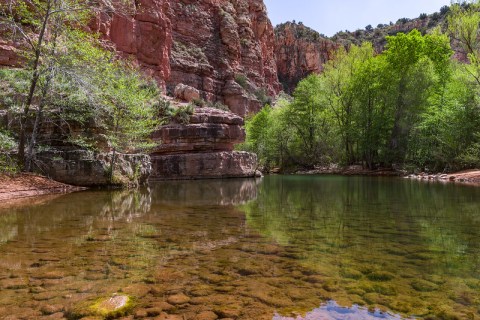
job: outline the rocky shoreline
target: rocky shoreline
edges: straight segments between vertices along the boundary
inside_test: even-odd
[[[480,170],[476,169],[471,170],[467,170],[454,173],[447,174],[443,173],[431,174],[425,173],[413,174],[406,176],[404,178],[426,181],[431,181],[457,183],[469,184],[476,185],[480,185]]]
[[[427,173],[423,172],[416,174],[409,174],[404,171],[382,168],[375,170],[371,170],[365,169],[360,166],[353,166],[343,167],[332,165],[333,166],[318,167],[311,170],[303,170],[295,171],[290,174],[307,175],[332,175],[355,176],[366,176],[389,177],[401,177],[408,179],[423,181],[431,181],[447,183],[459,183],[463,184],[476,185],[480,186],[480,169],[473,169],[450,173]],[[277,169],[272,169],[266,174],[279,174],[281,170]]]
[[[73,186],[55,181],[39,175],[22,173],[22,174],[12,176],[8,175],[0,175],[0,202],[10,202],[10,200],[56,194],[61,194],[85,190],[86,188]]]
[[[295,171],[294,174],[305,175],[334,175],[357,176],[384,176],[397,177],[404,176],[405,172],[392,169],[388,168],[381,168],[374,170],[365,169],[361,166],[357,166],[355,165],[351,166],[343,167],[336,165],[326,166],[316,167],[315,169],[307,170],[303,170]],[[275,169],[270,173],[278,173]]]
[[[329,167],[327,168],[317,168],[313,170],[299,171],[292,173],[300,175],[333,175],[356,176],[398,177],[402,177],[406,179],[434,182],[466,184],[471,185],[480,186],[480,170],[476,169],[447,174],[441,173],[434,174],[422,173],[405,175],[404,172],[389,169],[367,170],[356,167],[336,168]],[[88,188],[74,186],[61,183],[39,175],[22,173],[18,175],[0,175],[0,201],[10,201],[24,198],[67,193],[85,190]],[[279,174],[275,169],[269,172],[269,174]]]

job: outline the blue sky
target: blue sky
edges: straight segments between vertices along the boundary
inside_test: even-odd
[[[432,13],[439,10],[443,5],[449,5],[451,0],[263,0],[267,6],[270,18],[274,25],[284,22],[293,20],[300,21],[317,31],[330,37],[339,31],[344,30],[354,31],[358,29],[362,29],[366,26],[370,24],[375,27],[380,23],[396,22],[400,17],[413,18],[417,17],[422,13]]]

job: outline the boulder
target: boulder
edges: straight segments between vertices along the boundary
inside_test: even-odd
[[[112,153],[97,153],[85,150],[77,150],[65,151],[53,149],[54,150],[44,151],[37,154],[36,166],[35,170],[57,181],[72,185],[86,187],[114,186],[121,187],[129,187],[141,185],[146,183],[151,172],[150,156],[142,154],[116,154],[115,166],[113,174],[113,181],[110,180],[110,174],[112,158]]]
[[[194,100],[195,99],[200,99],[200,91],[190,86],[189,86],[182,84],[178,84],[175,88],[174,92],[175,98],[179,99],[183,101],[190,102]]]

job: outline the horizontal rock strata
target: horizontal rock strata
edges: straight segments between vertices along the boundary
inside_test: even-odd
[[[257,158],[255,154],[244,152],[211,152],[209,153],[194,153],[167,155],[152,155],[152,174],[149,180],[182,179],[202,179],[223,178],[254,177],[257,164]]]
[[[244,152],[234,152],[234,145],[243,142],[245,138],[244,123],[242,118],[232,113],[211,108],[198,108],[192,116],[189,124],[171,124],[164,126],[154,134],[154,140],[158,142],[158,146],[151,155],[152,163],[152,171],[151,180],[166,179],[191,179],[214,178],[254,177],[257,166],[257,160],[256,155]]]

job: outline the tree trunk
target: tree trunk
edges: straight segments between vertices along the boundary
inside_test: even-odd
[[[32,67],[33,74],[30,82],[30,86],[29,91],[24,107],[23,113],[20,119],[20,132],[18,150],[18,159],[20,167],[24,168],[25,164],[25,154],[26,132],[26,124],[28,120],[28,116],[31,105],[32,105],[34,96],[40,76],[40,72],[39,71],[42,48],[51,12],[51,0],[47,0],[47,6],[45,16],[43,20],[37,43],[35,50],[35,58]]]

